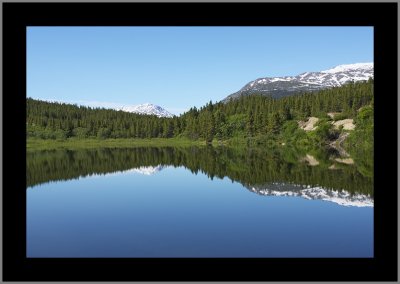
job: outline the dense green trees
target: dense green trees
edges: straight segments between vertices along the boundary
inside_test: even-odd
[[[52,103],[40,101],[29,98],[27,100],[27,133],[28,137],[36,137],[44,139],[60,139],[72,137],[83,138],[97,138],[101,139],[112,138],[139,138],[162,137],[166,138],[173,137],[174,133],[174,129],[179,133],[180,126],[176,118],[158,118],[155,116],[141,115],[106,109],[84,107],[80,106],[58,103]]]
[[[356,118],[356,122],[363,122],[358,117],[358,110],[362,107],[373,105],[373,80],[360,83],[352,83],[339,87],[325,90],[315,93],[308,93],[285,97],[278,99],[259,95],[245,96],[227,103],[208,103],[199,109],[195,107],[178,117],[168,118],[159,118],[155,116],[136,114],[106,109],[93,108],[57,103],[50,103],[27,98],[27,136],[45,139],[65,139],[70,137],[85,138],[147,138],[160,137],[167,138],[184,136],[193,139],[200,139],[210,142],[214,139],[223,140],[235,137],[250,137],[288,135],[288,129],[284,127],[287,123],[303,119],[309,116],[326,117],[327,112],[341,112],[343,116]],[[326,126],[322,126],[319,135],[331,135]],[[293,122],[291,123],[289,128],[295,131]]]
[[[355,121],[357,123],[357,127],[349,136],[345,143],[348,149],[351,153],[361,172],[367,175],[372,176],[373,172],[374,162],[374,119],[373,106],[367,106],[360,109],[357,114]]]

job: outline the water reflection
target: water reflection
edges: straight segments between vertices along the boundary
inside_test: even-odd
[[[370,195],[356,193],[352,194],[345,190],[337,191],[339,190],[331,190],[320,187],[311,187],[306,185],[283,183],[271,183],[261,187],[245,187],[250,191],[265,196],[274,196],[297,197],[312,200],[321,200],[335,203],[344,206],[367,207],[373,207],[374,201]],[[135,168],[123,172],[128,173],[130,172],[149,176],[156,174],[166,168],[166,166],[159,165],[155,167],[151,166]]]
[[[268,196],[284,196],[299,197],[311,200],[321,200],[335,203],[339,205],[345,206],[366,207],[373,207],[374,201],[372,197],[368,195],[355,193],[356,194],[351,194],[345,190],[340,191],[336,190],[330,190],[320,187],[313,187],[301,185],[284,184],[280,184],[274,183],[262,188],[254,188],[256,187],[247,188],[251,191],[261,195]]]
[[[152,166],[143,166],[138,168],[134,168],[126,171],[127,172],[132,172],[145,175],[153,175],[157,173],[165,168],[165,166],[159,165],[158,165],[154,167]]]
[[[203,147],[175,148],[151,148],[68,150],[27,152],[27,257],[373,257],[373,180],[369,171],[369,161],[361,161],[354,157],[354,164],[339,163],[334,154],[309,150],[305,151],[254,149],[242,149]],[[317,166],[303,159],[309,155],[318,162]],[[81,178],[91,176],[97,178]]]
[[[338,198],[347,199],[345,203],[350,204],[361,196],[369,206],[373,204],[373,179],[372,174],[365,171],[360,171],[356,164],[342,163],[335,153],[329,152],[311,152],[292,151],[285,149],[274,150],[257,148],[249,149],[241,149],[222,147],[187,147],[183,148],[165,147],[159,148],[150,147],[115,149],[106,148],[75,150],[65,150],[35,151],[27,153],[27,188],[52,181],[67,180],[98,174],[104,174],[129,170],[133,172],[150,175],[162,170],[165,166],[184,167],[193,173],[204,172],[210,179],[227,177],[233,181],[238,182],[247,188],[258,193],[270,195],[285,191],[307,198],[312,195],[310,187],[320,194],[313,194],[324,200]],[[282,185],[285,190],[276,190],[276,184]],[[361,166],[366,162],[360,161]]]

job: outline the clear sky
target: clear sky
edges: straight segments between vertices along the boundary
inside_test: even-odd
[[[289,76],[308,71],[320,71],[342,64],[365,62],[373,62],[373,27],[368,27],[27,27],[27,96],[37,99],[66,102],[103,107],[113,107],[123,105],[135,105],[149,102],[158,105],[175,114],[179,114],[193,106],[200,107],[211,100],[218,101],[237,91],[250,81],[262,77]]]

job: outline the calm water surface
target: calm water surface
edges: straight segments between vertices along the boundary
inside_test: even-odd
[[[319,166],[311,166],[302,160],[301,153],[270,153],[264,150],[239,150],[206,147],[202,148],[159,148],[67,150],[27,152],[27,257],[373,257],[373,178],[355,165],[347,165],[336,162],[329,154],[318,156]]]

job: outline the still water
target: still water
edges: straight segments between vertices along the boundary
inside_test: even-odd
[[[260,149],[245,150],[206,147],[202,148],[147,148],[37,151],[27,153],[27,257],[373,257],[373,178],[365,168],[336,162],[329,154],[314,153],[313,158],[319,161],[318,165],[311,166],[300,157],[305,153],[293,152],[272,152]]]

